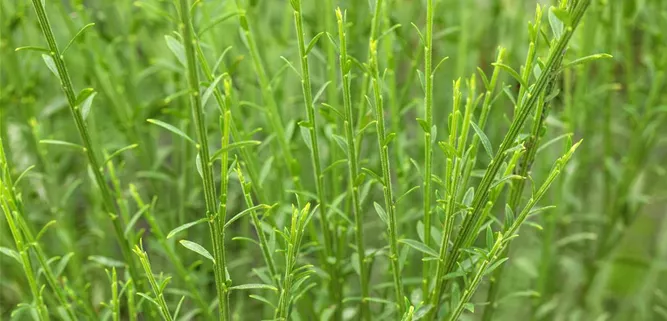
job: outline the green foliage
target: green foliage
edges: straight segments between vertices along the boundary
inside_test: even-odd
[[[0,320],[517,320],[659,320],[667,318],[667,245],[665,142],[667,115],[667,2],[658,0],[627,1],[565,0],[547,2],[423,0],[215,1],[169,0],[109,1],[0,1],[0,266]]]

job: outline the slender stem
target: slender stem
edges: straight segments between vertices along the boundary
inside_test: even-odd
[[[45,304],[35,276],[30,256],[28,244],[25,243],[23,236],[16,221],[16,217],[23,214],[17,212],[17,198],[13,191],[13,187],[1,137],[0,140],[0,194],[1,198],[0,205],[5,216],[9,228],[19,255],[21,264],[29,286],[30,292],[37,308],[38,316],[39,320],[49,320],[48,310]]]
[[[328,205],[324,188],[324,177],[320,160],[321,158],[319,144],[317,119],[315,117],[315,109],[313,105],[313,100],[307,48],[306,50],[305,34],[302,15],[301,0],[291,0],[294,13],[295,29],[296,29],[301,68],[301,82],[305,107],[308,119],[307,125],[302,123],[299,125],[307,128],[310,134],[310,138],[311,160],[313,165],[316,184],[316,190],[319,201],[319,209],[321,229],[324,240],[324,245],[325,263],[329,265],[327,270],[330,274],[331,279],[330,286],[330,293],[335,302],[339,302],[341,298],[339,291],[342,287],[338,275],[338,265],[337,258],[334,252],[334,248],[329,221],[327,217]]]
[[[240,0],[236,0],[237,7],[240,11],[239,18],[239,22],[246,41],[246,44],[253,62],[253,66],[257,75],[262,96],[267,108],[267,117],[271,127],[275,134],[283,157],[294,184],[295,189],[301,191],[303,187],[299,177],[298,163],[294,157],[289,146],[289,141],[285,133],[283,125],[281,121],[277,103],[274,94],[273,89],[264,65],[261,59],[259,48],[254,35],[251,30],[245,11],[242,7]]]
[[[103,201],[104,210],[110,215],[116,237],[120,247],[125,263],[128,264],[130,275],[137,283],[141,289],[143,283],[139,277],[136,263],[131,254],[130,247],[128,241],[123,234],[122,222],[115,213],[117,212],[110,189],[103,175],[103,169],[100,165],[87,127],[81,110],[76,101],[76,97],[68,70],[65,64],[64,59],[59,50],[42,1],[40,0],[33,0],[32,3],[38,18],[39,24],[42,32],[48,44],[50,52],[48,56],[52,59],[56,67],[63,91],[65,94],[71,113],[80,136],[97,186],[99,188]]]
[[[501,253],[505,252],[518,231],[526,220],[530,212],[533,208],[543,197],[564,168],[582,141],[580,141],[570,148],[568,152],[556,161],[547,178],[532,196],[526,205],[518,215],[516,219],[503,233],[499,233],[494,243],[494,245],[480,265],[471,282],[467,285],[457,306],[449,316],[447,320],[452,321],[458,320],[466,305],[472,297],[480,283],[483,276],[488,273],[489,266],[498,261],[498,257],[503,255]]]
[[[529,115],[533,112],[541,93],[545,90],[548,84],[560,71],[556,66],[564,53],[568,43],[577,27],[590,3],[590,0],[583,0],[578,2],[571,14],[571,26],[565,29],[561,37],[552,45],[545,67],[533,88],[527,95],[526,99],[520,102],[521,107],[517,109],[517,114],[503,140],[499,149],[494,156],[477,188],[471,205],[472,210],[464,219],[460,231],[455,240],[451,256],[447,263],[446,274],[453,271],[461,254],[461,250],[468,247],[474,240],[477,234],[475,232],[483,218],[482,213],[489,195],[490,187],[507,156],[507,152],[514,144],[515,140]],[[440,305],[436,305],[433,311],[436,315]]]
[[[380,156],[382,171],[382,185],[386,211],[388,218],[387,226],[389,235],[390,254],[389,259],[391,263],[396,299],[399,315],[402,315],[405,310],[405,306],[401,274],[397,241],[398,239],[397,227],[396,206],[394,200],[391,178],[391,170],[389,158],[389,138],[385,131],[385,127],[384,110],[380,75],[377,54],[377,42],[373,41],[370,45],[371,55],[371,80],[374,96],[378,148],[380,149]]]
[[[179,0],[181,22],[180,26],[186,58],[186,72],[190,101],[198,143],[198,160],[200,164],[206,209],[206,214],[209,219],[209,227],[214,250],[214,270],[219,308],[219,319],[225,321],[229,319],[228,290],[227,270],[226,263],[224,241],[224,226],[226,210],[226,171],[222,172],[221,183],[223,187],[221,191],[221,201],[218,209],[216,203],[216,190],[214,184],[212,162],[210,157],[205,118],[199,88],[199,79],[195,53],[196,40],[194,36],[190,15],[190,0]]]
[[[130,194],[134,199],[139,209],[149,206],[144,214],[144,215],[150,227],[158,242],[164,251],[169,261],[175,269],[178,275],[188,287],[190,293],[204,315],[208,318],[212,317],[208,305],[201,296],[200,289],[197,288],[195,283],[182,261],[175,252],[173,245],[167,242],[166,236],[159,224],[157,222],[154,215],[154,203],[147,205],[138,192],[136,186],[133,184],[129,184],[129,190]]]
[[[359,177],[359,168],[355,145],[356,143],[354,129],[350,82],[351,74],[351,62],[348,56],[347,47],[345,21],[344,16],[339,7],[336,11],[339,37],[339,46],[340,50],[339,55],[343,92],[344,116],[344,124],[347,147],[348,173],[348,181],[351,192],[352,203],[355,222],[355,235],[356,247],[359,264],[359,277],[362,295],[361,306],[361,318],[365,320],[369,317],[367,312],[368,304],[363,298],[368,297],[369,293],[368,274],[365,252],[363,226],[363,213],[361,207],[361,202],[359,192],[359,187],[361,183],[356,179]]]
[[[250,214],[252,222],[255,227],[255,230],[258,236],[260,248],[271,278],[271,279],[279,290],[281,286],[280,281],[275,261],[273,258],[267,238],[261,226],[261,222],[257,213],[255,210],[251,210]],[[244,197],[247,208],[250,209],[255,207],[252,197],[250,193],[251,183],[246,181],[241,170],[240,164],[237,163],[236,171]]]
[[[433,86],[432,53],[433,31],[433,23],[434,9],[433,0],[427,0],[426,27],[424,43],[424,66],[425,88],[424,115],[425,126],[424,131],[424,164],[425,168],[423,180],[424,182],[423,189],[424,242],[428,247],[431,243],[431,184],[432,168],[433,158],[431,130],[433,126]],[[422,291],[427,300],[430,287],[429,281],[431,277],[429,270],[430,264],[424,260],[423,265]],[[425,259],[427,254],[424,254]]]
[[[158,284],[152,271],[151,265],[147,254],[140,245],[135,245],[134,252],[138,256],[143,267],[147,278],[155,296],[155,301],[158,303],[162,317],[167,321],[173,321],[173,317],[172,317],[165,299],[163,292],[164,289]]]

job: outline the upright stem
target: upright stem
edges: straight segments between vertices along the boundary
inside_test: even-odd
[[[286,135],[280,116],[277,103],[274,96],[273,89],[263,62],[262,62],[258,46],[254,36],[252,32],[246,15],[239,0],[236,0],[237,7],[240,11],[239,17],[239,21],[253,64],[253,66],[257,75],[263,100],[267,107],[267,115],[270,125],[276,136],[283,157],[294,184],[295,190],[304,190],[299,176],[298,164],[291,151],[289,145],[289,141]]]
[[[100,191],[103,201],[103,205],[104,209],[110,216],[114,229],[125,263],[128,265],[131,278],[142,288],[143,283],[140,278],[135,260],[132,256],[129,244],[123,233],[122,222],[115,213],[117,212],[110,189],[104,177],[103,170],[98,159],[87,127],[81,110],[76,101],[76,97],[68,70],[65,64],[64,59],[59,50],[42,1],[40,0],[31,0],[37,16],[41,30],[48,44],[50,52],[48,56],[52,59],[56,67],[63,91],[65,93],[70,110],[84,147],[96,184]]]
[[[190,5],[188,0],[179,0],[181,21],[180,26],[186,58],[186,77],[189,90],[190,104],[192,111],[197,138],[198,161],[201,171],[207,217],[209,218],[209,227],[213,244],[215,264],[214,269],[219,308],[219,320],[227,321],[229,317],[227,273],[224,244],[224,226],[226,210],[226,205],[222,199],[218,208],[216,208],[216,191],[213,176],[205,120],[199,87],[199,79],[195,53],[196,40],[194,36],[190,15]],[[226,169],[222,174],[222,189],[221,194],[222,198],[226,198]]]
[[[425,99],[424,112],[425,116],[424,143],[425,172],[423,179],[424,183],[423,200],[424,232],[424,242],[428,247],[431,243],[431,191],[432,161],[432,144],[431,129],[433,126],[433,88],[432,57],[433,23],[434,9],[433,0],[427,0],[426,27],[424,49],[424,55]],[[428,261],[423,261],[422,293],[426,299],[430,290],[429,279],[431,278]],[[427,258],[426,253],[423,258]]]
[[[490,192],[490,187],[508,154],[507,152],[514,145],[515,140],[529,115],[533,112],[539,98],[546,88],[548,84],[560,71],[557,66],[572,36],[590,3],[590,0],[581,0],[576,4],[571,13],[571,26],[565,29],[562,35],[552,46],[544,69],[528,95],[519,103],[520,107],[516,109],[517,113],[504,138],[499,149],[494,156],[477,188],[471,205],[472,209],[462,222],[460,231],[455,240],[451,255],[447,262],[446,274],[454,270],[463,249],[468,247],[473,242],[477,235],[476,231],[483,219],[482,214]],[[433,311],[436,315],[440,305],[436,305]]]
[[[359,169],[355,145],[356,143],[354,128],[351,96],[350,79],[351,62],[347,53],[347,48],[345,23],[345,19],[339,7],[336,12],[339,36],[339,45],[340,49],[339,58],[341,72],[343,92],[344,116],[344,126],[347,145],[348,173],[348,181],[351,193],[355,223],[355,237],[359,267],[361,293],[362,297],[361,304],[361,318],[366,321],[369,317],[368,312],[368,304],[363,298],[368,297],[369,293],[368,274],[365,253],[363,226],[363,216],[359,191],[359,187],[361,183],[357,179],[359,176]]]
[[[319,201],[319,209],[321,229],[324,240],[325,264],[327,264],[331,279],[330,286],[330,293],[335,302],[340,302],[341,298],[339,291],[341,287],[337,269],[338,265],[331,236],[331,231],[327,217],[328,205],[324,188],[324,177],[320,160],[321,158],[318,141],[318,127],[314,109],[308,57],[308,52],[306,52],[305,32],[303,26],[303,22],[301,4],[301,0],[291,0],[294,13],[295,26],[298,40],[298,49],[300,58],[301,70],[301,82],[305,107],[308,119],[307,124],[301,123],[300,126],[307,128],[310,134],[311,160],[313,165],[316,184],[316,190]],[[333,259],[330,264],[329,258]]]
[[[374,96],[376,120],[377,140],[380,151],[380,156],[382,171],[382,185],[386,211],[388,219],[387,226],[389,235],[390,251],[389,259],[391,263],[396,299],[399,310],[399,315],[402,315],[405,310],[405,303],[403,297],[403,290],[400,267],[397,241],[398,237],[397,232],[397,227],[396,206],[394,201],[393,190],[391,180],[391,171],[389,159],[389,146],[391,138],[385,133],[385,125],[383,101],[377,54],[377,41],[372,41],[370,45],[371,55],[371,80]]]
[[[15,217],[21,215],[18,211],[18,204],[8,166],[1,137],[0,139],[0,206],[4,214],[14,242],[20,257],[20,261],[29,286],[30,292],[37,307],[38,316],[39,320],[49,320],[48,310],[44,302],[35,277],[29,250],[29,246],[26,244]]]

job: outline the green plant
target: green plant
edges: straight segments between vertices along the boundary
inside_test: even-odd
[[[0,1],[0,208],[4,213],[0,225],[0,319],[15,320],[406,320],[571,320],[658,320],[665,315],[665,218],[665,119],[665,36],[667,3],[659,0],[623,1],[562,0],[536,4],[518,0],[461,2],[456,0],[288,1],[159,1]],[[46,38],[46,47],[31,46]]]

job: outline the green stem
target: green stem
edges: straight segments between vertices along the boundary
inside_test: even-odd
[[[137,281],[141,289],[141,284],[135,260],[132,258],[129,244],[123,233],[122,223],[115,214],[116,210],[110,189],[104,178],[103,169],[100,165],[93,146],[90,134],[87,128],[81,109],[76,103],[76,97],[68,70],[65,64],[64,59],[59,50],[42,1],[40,0],[31,0],[37,16],[41,30],[47,42],[50,51],[49,55],[54,62],[60,79],[62,89],[66,96],[71,113],[80,136],[97,186],[102,196],[104,209],[110,216],[123,257],[129,268],[130,276]]]
[[[361,303],[361,319],[365,320],[369,317],[367,312],[368,304],[363,298],[369,297],[369,292],[368,275],[365,252],[363,226],[363,213],[361,207],[361,202],[359,192],[359,187],[361,183],[356,179],[359,177],[359,168],[356,150],[356,142],[354,129],[350,83],[351,73],[351,62],[348,56],[346,34],[345,19],[339,7],[336,11],[339,37],[339,58],[341,73],[343,92],[344,116],[344,124],[347,147],[348,173],[348,181],[351,194],[355,224],[355,237],[359,266],[359,276],[362,298]]]
[[[311,81],[308,58],[308,52],[306,52],[305,32],[303,26],[303,22],[301,4],[301,0],[290,0],[294,11],[294,19],[298,42],[298,49],[300,58],[301,70],[301,82],[305,107],[308,119],[308,125],[300,124],[300,126],[306,126],[310,134],[311,160],[313,165],[316,184],[316,190],[319,201],[319,209],[321,229],[324,240],[324,253],[331,279],[330,288],[330,293],[335,302],[341,301],[341,293],[338,291],[342,289],[338,275],[338,265],[337,258],[334,252],[334,246],[327,216],[328,205],[324,188],[324,177],[320,160],[321,158],[318,140],[318,128],[313,101]]]
[[[289,141],[287,137],[283,126],[271,83],[264,65],[262,61],[256,40],[250,28],[248,20],[245,11],[242,7],[240,0],[236,0],[237,7],[240,12],[239,17],[239,22],[246,41],[246,44],[253,62],[253,66],[257,75],[262,96],[267,108],[267,118],[276,136],[282,155],[292,179],[296,190],[302,191],[303,187],[299,176],[298,163],[294,157],[289,146]]]
[[[590,0],[583,0],[578,2],[571,13],[571,26],[565,29],[562,36],[552,45],[545,67],[537,81],[525,99],[521,101],[516,116],[507,132],[499,149],[494,156],[477,188],[476,193],[471,205],[472,210],[464,219],[460,231],[455,240],[451,256],[447,263],[446,274],[452,272],[456,266],[462,249],[469,247],[476,237],[476,228],[483,219],[482,215],[490,191],[490,187],[507,156],[507,152],[514,145],[515,140],[529,115],[533,112],[541,94],[546,88],[548,84],[560,71],[557,66],[572,36],[590,3]],[[439,305],[435,305],[433,316],[438,313]],[[445,289],[447,281],[445,281]]]
[[[387,226],[389,235],[390,254],[389,259],[391,263],[395,292],[399,315],[402,315],[405,310],[405,306],[400,266],[399,260],[397,227],[396,206],[394,201],[393,190],[391,180],[391,171],[389,159],[389,138],[385,131],[385,127],[384,110],[382,92],[380,85],[381,82],[377,57],[377,42],[373,41],[370,45],[371,55],[371,80],[374,96],[376,120],[377,140],[380,151],[380,156],[382,171],[382,185],[386,211],[388,218]]]
[[[433,126],[433,79],[432,54],[433,32],[433,23],[434,9],[433,0],[427,0],[426,27],[424,43],[424,72],[425,82],[424,121],[425,122],[424,135],[424,148],[425,170],[423,180],[424,182],[423,189],[424,242],[429,247],[431,243],[431,191],[431,182],[433,159],[431,129]],[[426,301],[428,301],[428,295],[430,288],[429,281],[431,277],[429,270],[430,265],[427,261],[423,261],[422,292]],[[423,258],[427,258],[426,253]]]
[[[195,52],[196,40],[193,33],[190,11],[190,5],[188,0],[179,0],[181,22],[180,26],[186,58],[186,73],[191,106],[198,143],[197,147],[199,154],[198,160],[200,164],[206,209],[206,214],[209,219],[209,227],[214,250],[214,270],[219,308],[219,320],[226,321],[229,317],[228,287],[231,282],[227,278],[227,272],[224,241],[224,225],[226,213],[226,202],[227,171],[223,169],[221,181],[222,187],[220,205],[216,209],[216,190],[214,185],[212,161],[210,157],[205,118],[199,88],[199,80]]]

